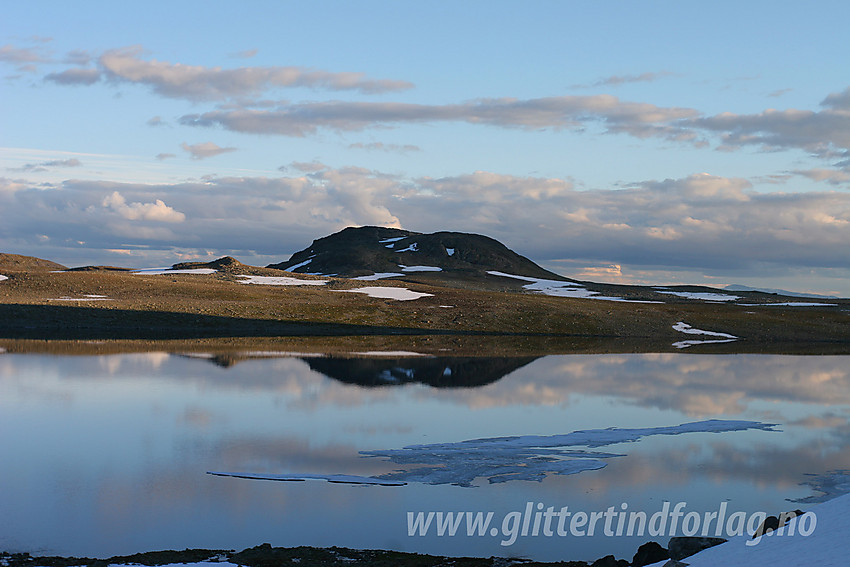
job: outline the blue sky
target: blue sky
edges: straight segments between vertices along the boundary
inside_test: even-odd
[[[850,296],[850,86],[845,53],[850,6],[842,2],[816,2],[792,9],[775,3],[591,2],[32,2],[4,5],[0,42],[0,250],[45,257],[70,265],[111,264],[142,267],[231,255],[253,265],[281,261],[315,239],[350,225],[383,224],[421,231],[456,230],[486,234],[555,271],[574,277],[622,283],[744,284]]]

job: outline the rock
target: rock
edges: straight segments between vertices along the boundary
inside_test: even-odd
[[[635,554],[631,563],[632,567],[641,567],[655,563],[670,558],[668,551],[656,542],[650,541],[640,546]]]
[[[629,567],[629,563],[624,560],[620,560],[616,559],[613,555],[609,555],[602,558],[598,559],[591,564],[591,567]]]
[[[780,526],[785,526],[793,519],[803,514],[803,513],[800,509],[782,513],[779,517],[773,516],[768,516],[762,523],[753,535],[753,539],[764,535],[772,531],[779,529]]]
[[[728,541],[726,539],[715,537],[691,537],[679,536],[671,538],[668,545],[669,557],[675,560],[680,560],[695,554],[703,550]]]

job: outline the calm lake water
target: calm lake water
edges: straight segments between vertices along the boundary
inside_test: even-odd
[[[505,546],[505,533],[467,536],[465,524],[455,536],[408,535],[408,512],[448,511],[493,512],[493,527],[511,514],[568,506],[570,511],[660,511],[664,503],[687,502],[687,511],[711,512],[724,503],[729,511],[773,513],[811,505],[786,501],[820,494],[803,483],[833,471],[850,469],[850,356],[662,355],[562,355],[537,358],[471,359],[381,356],[354,359],[256,354],[240,359],[156,352],[102,356],[0,355],[0,550],[101,557],[160,549],[208,548],[241,549],[268,542],[275,546],[336,546],[392,549],[449,555],[524,556],[545,560],[592,559],[611,553],[629,560],[639,544],[654,538],[666,546],[667,538],[629,537],[588,536],[528,534]],[[608,441],[504,453],[504,440],[479,453],[445,456],[470,439],[521,436],[551,436],[612,427],[642,429],[634,440],[618,442],[617,432],[593,432],[589,438]],[[321,481],[275,482],[208,475],[208,470],[266,474],[383,476],[401,470],[405,486],[364,486]],[[504,456],[522,472],[567,460],[593,470],[529,480],[497,475],[492,467]],[[708,420],[749,420],[778,426],[719,432],[688,431],[674,426]],[[412,458],[393,450],[425,444]],[[451,482],[472,477],[471,487]],[[430,473],[447,469],[449,479]]]

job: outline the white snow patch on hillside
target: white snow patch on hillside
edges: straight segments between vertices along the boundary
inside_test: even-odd
[[[544,279],[510,274],[497,271],[488,271],[487,274],[503,277],[507,277],[532,282],[523,286],[524,289],[550,296],[559,297],[587,299],[634,303],[664,303],[655,301],[633,300],[612,296],[601,296],[598,292],[590,290],[578,283]]]
[[[455,252],[455,248],[446,248],[446,251],[449,256],[453,256]]]
[[[401,250],[400,250],[395,251],[401,253],[404,252],[418,252],[418,243],[414,242],[406,248]]]
[[[171,268],[152,268],[146,269],[133,270],[131,273],[139,275],[161,275],[184,274],[212,274],[217,272],[217,270],[208,268],[200,268],[176,270]]]
[[[375,273],[371,275],[354,277],[353,280],[366,281],[374,281],[387,278],[403,276],[403,273],[395,273],[391,272],[389,273]]]
[[[397,242],[407,237],[403,236],[399,237],[387,238],[379,241],[379,243],[384,244]]]
[[[324,285],[328,283],[328,280],[307,280],[289,277],[279,276],[267,276],[245,275],[236,276],[243,279],[239,283],[247,284],[285,286],[310,285]]]
[[[660,291],[659,289],[658,293],[672,295],[688,299],[708,301],[734,301],[739,299],[742,297],[731,295],[718,293],[702,292],[698,293],[694,292]]]
[[[403,272],[438,272],[442,271],[442,268],[434,266],[411,266],[399,265]]]
[[[7,280],[8,278],[8,277],[4,275],[0,275],[0,281]]]
[[[313,258],[312,258],[307,259],[307,260],[292,266],[286,268],[286,271],[293,271],[297,269],[305,266],[311,263]]]
[[[431,296],[434,294],[416,292],[406,288],[390,287],[365,287],[348,290],[337,290],[350,293],[362,293],[374,298],[387,299],[392,299],[402,301],[416,300],[422,297]]]

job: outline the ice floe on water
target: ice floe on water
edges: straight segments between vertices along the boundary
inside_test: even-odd
[[[828,471],[826,474],[806,474],[810,479],[800,483],[809,487],[820,494],[797,499],[788,499],[792,502],[807,503],[818,503],[827,501],[839,496],[850,493],[850,470],[842,470]]]
[[[212,274],[217,272],[217,270],[209,268],[202,268],[182,269],[178,270],[171,268],[149,268],[147,269],[143,269],[133,270],[131,273],[139,275],[163,275],[186,274]]]
[[[415,300],[424,297],[434,295],[428,293],[416,292],[406,288],[392,287],[365,287],[348,290],[337,290],[350,293],[362,293],[374,298],[387,299],[391,299],[403,301]]]
[[[677,296],[682,298],[706,301],[722,302],[731,301],[735,301],[742,298],[739,296],[719,293],[705,292],[689,292],[667,291],[663,291],[658,288],[656,288],[657,293]]]
[[[518,480],[541,481],[550,475],[570,475],[606,467],[605,459],[627,456],[623,454],[588,450],[610,445],[636,442],[648,436],[694,433],[721,433],[754,429],[773,432],[776,424],[738,420],[708,420],[664,427],[592,429],[550,436],[530,435],[475,439],[452,443],[413,445],[399,449],[360,451],[361,456],[383,459],[406,467],[386,474],[369,477],[342,475],[237,473],[210,472],[210,474],[269,480],[299,480],[322,479],[331,481],[367,484],[406,483],[414,482],[437,485],[445,483],[469,488],[477,478],[485,479],[491,484]]]
[[[487,273],[491,275],[516,279],[524,281],[532,282],[523,286],[524,289],[546,295],[558,297],[589,299],[634,303],[664,303],[657,301],[631,300],[619,297],[599,295],[599,292],[593,291],[586,288],[582,285],[574,282],[552,280],[509,274],[497,271],[488,271]]]
[[[283,276],[268,276],[246,275],[239,275],[240,280],[239,283],[246,284],[262,285],[285,286],[310,285],[326,285],[329,280],[311,280],[295,278]]]
[[[335,475],[310,474],[280,475],[274,474],[226,472],[217,472],[211,471],[206,474],[218,476],[226,476],[240,478],[260,480],[269,480],[289,482],[297,482],[311,480],[323,480],[334,483],[392,486],[404,486],[406,482],[379,479],[379,478],[354,475],[333,474]]]
[[[718,339],[708,340],[688,340],[675,342],[672,346],[680,349],[701,344],[724,343],[737,341],[738,337],[730,334],[719,332],[707,331],[694,328],[690,325],[681,321],[672,326],[674,330],[687,334],[701,335],[719,337]]]

